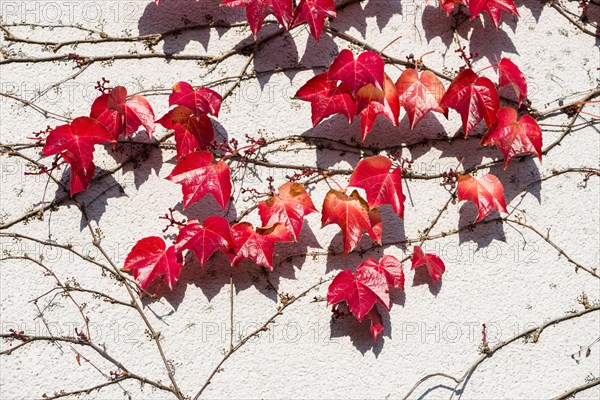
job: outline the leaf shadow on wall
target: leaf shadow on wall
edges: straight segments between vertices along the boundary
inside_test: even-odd
[[[373,307],[378,307],[379,311],[381,315],[384,328],[384,331],[377,341],[374,341],[370,330],[370,321],[367,316],[360,322],[352,315],[337,317],[332,313],[330,320],[330,338],[334,340],[338,338],[349,337],[354,347],[364,355],[370,350],[377,358],[384,347],[386,338],[392,339],[392,326],[390,320],[390,313],[383,307],[377,304]],[[344,304],[340,306],[343,311],[347,311],[347,306]]]
[[[338,12],[336,18],[332,20],[331,25],[337,30],[345,32],[352,29],[357,31],[364,37],[367,32],[367,19],[371,17],[376,18],[376,24],[380,31],[384,29],[388,24],[393,16],[403,13],[403,6],[401,1],[377,0],[369,0],[363,3],[362,8],[360,4],[351,5]]]

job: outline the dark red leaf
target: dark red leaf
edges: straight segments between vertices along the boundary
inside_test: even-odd
[[[254,229],[250,223],[244,222],[235,224],[231,227],[231,231],[233,240],[233,247],[232,265],[237,266],[243,259],[249,259],[260,265],[272,270],[273,268],[272,262],[275,242],[289,242],[293,240],[289,231],[283,224],[277,223],[273,226]]]
[[[214,132],[211,120],[204,114],[195,116],[191,110],[184,106],[179,106],[171,110],[156,122],[166,128],[174,130],[175,139],[178,159],[198,149],[205,149],[214,141]]]
[[[340,112],[347,117],[350,124],[356,112],[356,104],[348,85],[343,83],[337,86],[337,83],[327,80],[327,73],[323,73],[312,78],[298,90],[295,97],[311,103],[312,119],[313,126],[315,126],[325,118]]]
[[[382,90],[384,86],[384,63],[380,55],[371,51],[363,52],[355,59],[351,50],[344,49],[332,63],[329,68],[327,74],[327,79],[331,81],[341,81],[347,84],[354,93],[367,84],[372,84]]]
[[[194,112],[194,114],[199,117],[205,114],[209,114],[218,117],[222,101],[222,97],[219,93],[207,88],[198,88],[196,91],[188,82],[177,82],[172,88],[173,92],[169,97],[169,106],[177,105],[186,107]]]
[[[323,30],[326,18],[336,18],[336,12],[335,5],[333,0],[300,0],[294,13],[294,18],[296,21],[295,25],[306,21],[312,35],[318,42]]]
[[[398,126],[398,122],[400,109],[397,90],[391,79],[386,74],[384,82],[384,90],[380,90],[373,85],[369,84],[363,87],[358,91],[356,96],[357,106],[357,112],[360,116],[361,122],[362,139],[364,140],[373,127],[377,115],[382,115],[391,122],[394,126]]]
[[[226,0],[221,3],[222,6],[235,7],[246,7],[246,15],[251,29],[255,37],[256,37],[263,24],[265,18],[269,15],[273,15],[286,30],[288,29],[292,20],[292,0]]]
[[[383,333],[384,329],[383,323],[381,315],[378,310],[376,304],[369,312],[367,315],[370,320],[370,331],[372,335],[375,342],[377,341],[377,337],[382,333]]]
[[[502,10],[516,15],[516,16],[520,16],[514,3],[513,0],[466,0],[469,9],[471,13],[471,20],[477,17],[481,12],[485,11],[490,17],[496,29],[499,28]]]

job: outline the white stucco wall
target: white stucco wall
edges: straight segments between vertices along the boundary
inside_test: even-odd
[[[326,284],[287,308],[265,332],[231,355],[203,395],[208,398],[400,398],[423,376],[437,371],[459,376],[480,356],[481,324],[486,323],[491,346],[521,331],[583,307],[577,300],[583,291],[596,306],[600,298],[599,280],[575,268],[543,239],[523,227],[491,224],[424,244],[425,249],[443,257],[447,268],[440,290],[423,283],[406,265],[406,295],[393,297],[393,308],[385,318],[385,337],[374,344],[365,321],[362,325],[350,318],[332,323],[330,309],[313,298],[326,295]],[[598,84],[598,41],[578,30],[554,10],[535,0],[517,1],[520,19],[504,14],[501,30],[495,31],[485,16],[459,26],[460,42],[479,55],[477,70],[507,55],[526,73],[531,90],[530,100],[539,111],[575,100]],[[507,170],[492,168],[504,183],[509,209],[546,234],[577,262],[591,269],[599,266],[599,179],[593,176],[583,185],[583,173],[571,173],[529,185],[566,167],[598,168],[600,139],[597,127],[587,126],[574,131],[542,160],[514,161]],[[600,314],[595,312],[545,330],[537,343],[515,342],[478,367],[464,388],[463,399],[548,399],[600,375],[600,343],[593,345],[589,356],[575,354],[600,336]],[[182,391],[189,396],[197,392],[229,346],[229,273],[219,257],[204,271],[190,258],[174,291],[155,301],[144,301],[146,313],[163,338],[163,345]],[[271,284],[280,292],[295,295],[344,268],[353,268],[365,258],[385,253],[402,257],[412,250],[389,245],[363,256],[321,255],[330,247],[339,254],[342,247],[337,225],[320,229],[320,215],[309,215],[298,244],[277,245],[276,270],[267,276],[250,263],[233,271],[235,338],[259,327],[276,312],[279,302]],[[164,180],[174,166],[174,152],[152,150],[136,169],[130,166],[99,182],[80,198],[101,230],[104,245],[121,266],[132,244],[144,236],[160,235],[165,222],[158,219],[171,206],[182,212],[180,187]],[[80,24],[115,35],[161,32],[182,25],[182,17],[200,23],[208,13],[231,22],[243,20],[243,11],[217,8],[218,1],[165,0],[159,9],[150,1],[39,1],[1,0],[2,23]],[[311,128],[309,104],[290,99],[315,71],[293,71],[247,80],[227,99],[215,124],[217,131],[243,141],[245,134],[270,138],[295,134],[359,139],[358,120],[351,127],[339,115]],[[441,10],[421,2],[369,0],[342,11],[331,25],[380,49],[399,35],[403,37],[386,51],[397,58],[435,51],[424,60],[436,70],[461,66],[449,21]],[[102,77],[135,91],[169,87],[180,79],[199,85],[239,73],[247,58],[235,55],[211,70],[194,61],[130,60],[97,64],[36,100],[41,107],[68,116],[86,115],[95,96],[94,83]],[[0,358],[0,398],[7,399],[37,398],[61,390],[71,391],[107,382],[89,363],[78,364],[71,348],[34,343]],[[168,384],[168,379],[153,342],[144,334],[145,326],[133,309],[107,304],[86,294],[73,294],[89,313],[93,338],[134,372]],[[0,332],[14,330],[40,335],[48,333],[32,300],[53,288],[55,283],[30,261],[2,261],[1,278]],[[324,34],[318,46],[303,27],[260,48],[251,67],[256,71],[293,66],[326,66],[347,43]],[[5,223],[54,198],[57,187],[42,176],[26,175],[26,162],[4,154],[0,157],[1,175],[0,222]],[[62,281],[74,277],[81,285],[129,302],[124,288],[102,274],[100,269],[71,255],[66,251],[0,236],[0,249],[13,255],[43,256]],[[436,181],[405,181],[407,215],[403,222],[384,206],[384,243],[414,237],[431,223],[448,198],[448,192]],[[101,260],[75,206],[67,202],[38,219],[16,224],[5,231],[72,244],[76,250]],[[413,159],[416,173],[439,173],[455,166],[462,156],[467,167],[500,157],[498,150],[481,148],[474,139],[404,150],[404,156]],[[26,99],[77,72],[72,62],[0,65],[0,91]],[[192,31],[159,44],[155,50],[179,54],[220,54],[250,36],[247,28]],[[451,110],[449,120],[430,116],[410,132],[404,111],[399,129],[379,119],[367,144],[409,143],[459,129],[460,117]],[[35,131],[60,124],[4,96],[0,100],[0,143],[23,143]],[[351,168],[360,158],[296,145],[297,150],[267,154],[271,162]],[[65,297],[48,295],[38,302],[55,334],[73,335],[82,317]],[[129,381],[82,397],[101,399],[123,398],[126,389],[134,399],[166,398],[166,394]],[[452,204],[432,232],[438,233],[466,225],[475,218],[473,204]],[[10,28],[15,35],[40,40],[64,40],[83,37],[77,29]],[[106,43],[59,50],[84,55],[121,54],[134,50],[148,52],[141,44]],[[248,186],[266,190],[269,174],[280,184],[291,171],[260,169],[234,172]],[[450,398],[452,381],[437,377],[420,386],[412,398],[433,399]],[[37,46],[1,40],[0,45],[16,57],[53,55]],[[219,212],[210,198],[186,210],[184,216],[200,218]],[[148,96],[158,118],[168,109],[167,94]],[[86,348],[78,349],[105,373],[116,368]],[[235,211],[241,212],[252,204],[247,195],[239,195],[240,181],[236,183]],[[108,169],[118,162],[99,147],[96,155],[99,167]],[[319,210],[328,186],[322,182],[310,193]],[[561,136],[560,128],[544,128],[545,145]],[[579,399],[599,399],[600,385],[575,396]],[[543,121],[549,124],[566,124],[567,116],[561,114]],[[395,81],[401,70],[387,65],[386,70]],[[40,149],[26,149],[24,153],[37,160]],[[285,262],[286,256],[319,252]],[[589,105],[585,111],[598,115],[600,107]],[[2,342],[2,351],[18,342]],[[119,161],[133,150],[124,147]],[[593,118],[583,114],[577,123]],[[258,222],[254,212],[246,220]],[[167,132],[159,126],[156,137]],[[216,87],[223,93],[229,84]]]

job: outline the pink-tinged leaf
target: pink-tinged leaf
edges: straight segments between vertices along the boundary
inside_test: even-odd
[[[504,196],[503,186],[497,177],[491,174],[487,174],[478,179],[468,175],[458,175],[458,186],[457,188],[459,201],[466,200],[474,202],[478,209],[478,214],[475,221],[479,221],[489,214],[491,211],[496,210],[507,214],[506,203]]]
[[[91,182],[94,173],[95,167],[93,163],[93,154],[95,144],[114,142],[112,135],[97,120],[87,117],[78,117],[69,124],[60,126],[51,131],[47,138],[43,150],[43,154],[47,156],[59,153],[71,166],[72,174],[70,193],[71,191],[71,196],[86,189]]]
[[[198,149],[206,149],[214,140],[214,129],[211,121],[204,113],[196,117],[191,110],[184,106],[179,106],[171,110],[156,122],[164,127],[164,128],[174,130],[175,139],[178,159]]]
[[[530,154],[537,156],[541,162],[542,156],[542,133],[538,124],[535,119],[528,115],[524,115],[517,121],[518,115],[516,110],[510,107],[505,107],[498,110],[497,121],[483,138],[480,144],[487,145],[494,145],[498,147],[502,153],[505,159],[504,166],[505,170],[515,156]]]
[[[383,323],[381,315],[378,310],[376,304],[369,312],[367,315],[370,321],[370,331],[373,337],[373,340],[376,342],[379,335],[383,333],[384,329]]]
[[[231,227],[231,231],[233,240],[233,248],[232,265],[237,266],[243,259],[249,259],[253,261],[258,265],[263,266],[273,271],[273,260],[274,246],[276,242],[289,242],[293,241],[290,233],[286,227],[281,223],[277,223],[273,226],[254,229],[250,223],[244,222],[235,224]]]
[[[173,92],[169,97],[169,106],[177,105],[186,107],[191,110],[198,117],[205,114],[209,114],[218,117],[222,101],[222,97],[219,93],[207,88],[201,88],[194,90],[192,86],[186,82],[177,82],[172,88]]]
[[[414,246],[413,254],[412,259],[412,264],[411,271],[419,267],[425,265],[432,280],[437,283],[445,271],[445,266],[443,261],[439,257],[434,254],[429,253],[425,254],[422,249],[418,246]]]
[[[384,204],[390,204],[395,212],[402,218],[404,217],[404,206],[405,196],[402,190],[402,176],[400,167],[391,170],[392,162],[388,157],[382,156],[373,156],[361,160],[356,167],[350,178],[349,186],[365,189],[368,203],[371,208],[377,207]]]
[[[253,34],[256,37],[263,24],[265,18],[269,15],[273,15],[286,30],[289,29],[293,14],[292,11],[292,0],[225,0],[220,5],[235,8],[242,7],[246,7],[246,16]]]
[[[283,224],[290,232],[294,241],[297,241],[302,227],[305,216],[311,213],[317,212],[310,197],[302,184],[290,182],[286,182],[279,188],[279,192],[263,202],[259,203],[258,210],[263,226],[271,226],[278,222]]]
[[[404,286],[405,278],[401,262],[396,257],[389,255],[385,255],[380,258],[379,262],[372,258],[365,261],[357,267],[357,271],[364,268],[370,268],[375,270],[385,276],[387,283],[390,288],[399,288],[404,291]]]
[[[127,88],[119,86],[112,89],[109,94],[100,96],[106,96],[106,102],[103,100],[99,102],[96,108],[92,107],[92,117],[103,114],[105,111],[100,106],[104,107],[104,104],[110,110],[117,111],[121,118],[121,125],[124,130],[125,137],[128,137],[137,131],[139,127],[143,125],[146,130],[149,138],[155,130],[154,123],[155,115],[148,101],[143,97],[139,95],[133,95],[127,99]]]
[[[344,243],[344,253],[350,253],[356,246],[365,232],[377,243],[381,245],[382,231],[382,224],[379,212],[376,208],[371,209],[365,200],[354,190],[349,197],[346,192],[332,189],[327,194],[324,200],[322,211],[322,227],[332,224],[336,224],[341,227]]]
[[[499,72],[499,86],[501,87],[510,85],[515,92],[518,98],[518,102],[519,106],[527,98],[528,94],[527,84],[525,76],[521,70],[508,58],[502,58],[498,64]]]
[[[419,73],[414,69],[405,69],[397,81],[396,86],[399,97],[399,103],[406,110],[409,117],[410,125],[411,129],[431,111],[439,112],[447,117],[448,113],[448,109],[439,104],[445,93],[445,87],[436,75],[429,71],[423,71],[419,78]]]
[[[388,286],[385,277],[374,269],[362,269],[356,271],[356,276],[348,269],[339,273],[334,279],[328,288],[327,301],[328,305],[333,305],[343,301],[347,303],[349,311],[360,321],[365,317],[378,301],[389,310],[389,295]]]
[[[217,251],[229,252],[232,247],[232,240],[230,228],[228,221],[224,218],[219,216],[212,216],[204,219],[204,225],[201,225],[198,220],[192,219],[179,231],[175,245],[175,252],[179,255],[186,249],[194,252],[199,261],[202,268],[212,255]]]
[[[336,18],[336,12],[335,5],[333,0],[300,0],[294,14],[295,24],[296,25],[302,22],[307,22],[312,35],[318,42],[323,30],[326,18]]]
[[[327,80],[327,73],[323,73],[314,77],[299,89],[295,96],[297,98],[311,103],[312,119],[313,126],[315,126],[325,118],[338,113],[341,113],[347,117],[349,123],[351,123],[356,112],[356,103],[348,85],[343,83],[337,86],[337,83]]]
[[[356,94],[357,108],[357,112],[361,120],[362,139],[364,140],[369,132],[371,131],[376,119],[377,115],[382,115],[391,122],[394,126],[398,126],[400,107],[398,97],[398,93],[394,84],[390,78],[385,74],[384,90],[380,90],[373,85],[369,84],[361,88]]]
[[[383,89],[384,85],[384,63],[380,55],[371,51],[363,52],[355,59],[351,50],[344,49],[332,63],[329,68],[327,74],[327,80],[334,81],[341,81],[348,84],[354,94],[360,89],[368,84],[372,84],[379,89]]]
[[[470,69],[466,69],[457,75],[443,97],[440,104],[443,107],[448,107],[457,111],[461,116],[465,137],[483,118],[489,128],[496,120],[496,116],[499,106],[499,98],[497,90],[493,83],[487,77],[479,77]]]
[[[122,271],[127,272],[132,272],[135,280],[143,290],[146,290],[151,283],[157,278],[161,278],[167,285],[172,290],[179,277],[182,263],[177,260],[176,254],[174,246],[166,247],[164,240],[159,237],[148,237],[138,241],[127,257]]]
[[[485,11],[490,17],[496,29],[498,29],[500,24],[502,10],[518,16],[520,16],[514,3],[513,0],[466,0],[469,10],[471,13],[471,20],[477,17],[481,12]]]
[[[171,173],[166,179],[178,184],[182,184],[182,190],[184,201],[184,208],[200,200],[206,195],[211,194],[220,206],[225,210],[231,195],[232,188],[230,176],[230,168],[223,160],[213,164],[213,156],[210,152],[204,151],[199,151],[188,154],[181,158]]]
[[[439,0],[439,3],[446,13],[448,17],[456,5],[466,4],[466,0]]]

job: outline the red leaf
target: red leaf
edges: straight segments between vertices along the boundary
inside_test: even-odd
[[[402,191],[401,172],[401,168],[396,168],[390,171],[392,164],[391,160],[384,156],[373,156],[361,160],[356,167],[350,178],[349,186],[365,189],[368,203],[370,207],[377,207],[384,204],[390,204],[396,213],[402,218],[404,217],[404,204],[405,196]]]
[[[218,117],[222,101],[222,97],[219,93],[207,88],[200,88],[196,90],[187,82],[177,82],[172,88],[173,92],[169,97],[169,106],[177,105],[186,107],[194,112],[194,114],[199,117],[204,114],[209,114]]]
[[[364,318],[378,301],[389,310],[389,301],[388,286],[385,277],[374,269],[365,268],[356,271],[356,278],[350,269],[341,272],[336,276],[328,288],[327,301],[328,305],[333,305],[346,300],[350,312],[360,321]]]
[[[467,4],[471,14],[471,20],[477,17],[481,12],[485,11],[490,17],[496,29],[499,28],[502,10],[516,15],[516,16],[520,16],[514,3],[513,0],[467,0]]]
[[[273,15],[286,30],[288,29],[292,20],[292,0],[226,0],[221,3],[221,6],[226,6],[234,8],[242,7],[246,7],[246,16],[254,36],[256,37],[263,24],[264,19],[269,15]]]
[[[504,107],[499,110],[497,122],[493,125],[480,142],[484,145],[494,145],[498,147],[503,154],[505,159],[504,168],[506,168],[513,158],[520,155],[529,154],[537,156],[541,162],[542,156],[542,133],[538,124],[535,119],[528,115],[523,115],[518,122],[517,119],[518,115],[516,110],[510,107]]]
[[[204,219],[204,226],[201,225],[197,219],[191,219],[179,232],[175,245],[175,252],[180,255],[182,251],[187,249],[193,251],[198,259],[202,268],[210,257],[217,251],[221,251],[228,252],[232,245],[232,240],[229,223],[225,218],[218,216],[212,216]]]
[[[465,137],[483,118],[489,127],[496,121],[496,114],[499,107],[499,99],[496,87],[488,78],[483,77],[479,77],[470,69],[466,69],[455,77],[452,83],[443,97],[440,104],[443,107],[448,107],[456,110],[461,116]]]
[[[496,210],[507,213],[503,188],[502,184],[497,177],[491,174],[487,174],[478,179],[468,175],[458,175],[458,197],[459,201],[466,200],[472,201],[478,207],[478,215],[475,221],[479,221],[489,214],[492,210]]]
[[[98,120],[104,124],[107,124],[106,128],[114,134],[115,132],[119,133],[124,129],[125,138],[136,132],[140,126],[144,126],[150,138],[154,130],[154,122],[155,116],[151,106],[145,98],[138,95],[134,95],[127,99],[127,88],[119,86],[112,89],[110,93],[102,95],[96,99],[92,105],[91,117]],[[115,123],[115,116],[109,111],[116,111],[120,117],[118,124]]]
[[[71,196],[86,189],[91,182],[94,173],[93,154],[95,144],[105,143],[114,141],[110,133],[97,121],[88,117],[78,117],[69,124],[56,127],[48,136],[42,153],[47,156],[60,153],[63,158],[71,165],[72,175],[70,192]]]
[[[519,106],[527,97],[528,90],[525,76],[521,70],[508,58],[502,58],[498,64],[499,72],[499,87],[511,85],[518,98]]]
[[[362,139],[364,140],[373,127],[377,115],[381,114],[396,126],[398,126],[399,112],[399,106],[398,93],[395,86],[386,73],[384,83],[384,90],[380,90],[373,85],[369,84],[363,87],[358,91],[356,96],[357,104],[357,112],[360,116],[361,122]]]
[[[412,264],[411,271],[423,265],[425,265],[432,280],[437,283],[445,271],[445,266],[443,261],[437,256],[429,253],[425,254],[422,249],[418,246],[414,246],[413,254],[412,259]]]
[[[349,197],[345,192],[332,189],[327,194],[324,200],[322,214],[322,227],[332,224],[338,224],[342,230],[344,241],[344,252],[347,253],[353,250],[360,240],[365,230],[375,242],[381,244],[382,224],[378,209],[370,209],[366,201],[360,197],[357,191],[353,191]]]
[[[372,335],[375,342],[377,341],[377,337],[384,331],[384,328],[381,315],[378,310],[376,304],[369,312],[367,315],[370,320],[370,331]]]
[[[184,106],[179,106],[171,110],[156,122],[160,124],[167,129],[172,129],[174,132],[178,159],[185,155],[190,153],[197,149],[205,149],[214,141],[214,132],[211,120],[205,114],[201,114],[196,117],[191,110]]]
[[[122,271],[127,272],[132,272],[136,281],[143,290],[146,290],[151,283],[157,278],[161,277],[171,290],[179,277],[182,263],[178,262],[174,246],[167,248],[163,239],[159,237],[148,237],[140,240],[136,243],[127,257]]]
[[[401,262],[396,257],[389,255],[385,255],[380,258],[379,262],[372,258],[365,261],[357,267],[357,271],[364,268],[371,268],[382,274],[386,279],[387,283],[390,288],[399,288],[404,291],[404,286],[405,278]]]
[[[313,126],[315,126],[325,118],[338,113],[342,113],[348,118],[348,122],[351,123],[356,112],[356,104],[348,85],[343,83],[337,86],[337,83],[327,80],[327,73],[323,73],[312,78],[298,90],[295,97],[311,103],[312,119]]]
[[[336,18],[336,12],[335,5],[333,0],[300,0],[300,2],[296,8],[294,15],[296,21],[295,25],[296,25],[302,22],[307,22],[312,35],[318,42],[324,27],[326,17],[327,18]]]
[[[244,259],[250,259],[258,265],[266,267],[270,270],[273,270],[272,262],[275,242],[288,242],[292,241],[291,234],[283,224],[277,222],[274,226],[253,229],[252,224],[245,222],[235,224],[231,227],[231,231],[233,240],[233,252],[232,263],[235,267]]]
[[[170,174],[166,179],[178,184],[182,184],[182,191],[184,199],[184,208],[198,201],[208,194],[212,194],[215,199],[220,206],[225,209],[231,196],[232,187],[230,177],[230,167],[222,160],[213,165],[213,156],[210,152],[204,151],[199,151],[188,154],[181,159]]]
[[[398,91],[400,105],[404,107],[409,117],[411,130],[413,129],[420,120],[424,118],[426,114],[432,111],[441,113],[447,117],[448,111],[447,107],[440,106],[440,102],[445,93],[445,87],[435,74],[429,71],[423,71],[419,78],[419,73],[414,69],[405,69],[395,84]]]
[[[455,5],[466,4],[465,1],[467,0],[439,0],[440,5],[444,10],[446,13],[448,17],[453,9],[454,9]]]
[[[359,89],[368,84],[372,84],[381,90],[384,86],[384,63],[381,57],[377,53],[370,51],[361,53],[355,60],[352,51],[344,49],[332,63],[327,72],[327,79],[331,81],[341,81],[349,85],[353,93],[356,93]]]
[[[283,224],[290,232],[293,240],[297,241],[299,235],[302,228],[304,217],[310,213],[317,212],[310,197],[302,184],[287,182],[282,185],[279,189],[279,193],[274,195],[266,201],[261,202],[258,206],[258,210],[263,226],[271,226],[278,222]]]
[[[91,107],[90,117],[96,120],[105,127],[107,131],[111,134],[112,139],[116,142],[118,140],[119,136],[123,129],[122,124],[122,119],[120,115],[117,111],[108,108],[108,94],[103,94],[94,100]]]

